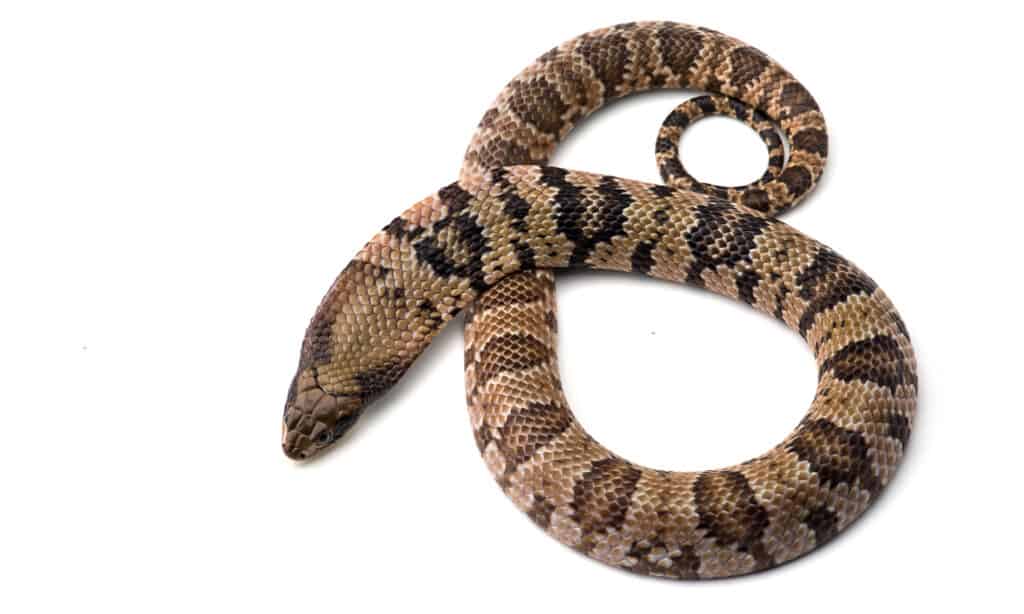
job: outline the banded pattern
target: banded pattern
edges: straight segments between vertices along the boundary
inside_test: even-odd
[[[374,237],[339,276],[313,321],[311,331],[330,321],[329,361],[316,360],[314,351],[296,380],[314,382],[333,401],[373,398],[380,382],[397,378],[455,313],[476,301],[467,339],[467,382],[472,425],[487,466],[514,502],[559,540],[605,562],[639,572],[683,578],[734,575],[774,566],[807,552],[853,522],[888,481],[901,455],[915,414],[916,368],[906,329],[889,300],[873,281],[835,252],[773,218],[714,197],[673,188],[550,167],[516,166],[494,170],[473,188],[454,183],[413,206]],[[603,448],[583,431],[568,409],[556,375],[551,297],[516,272],[570,267],[643,272],[656,278],[693,284],[745,302],[782,320],[807,340],[820,367],[818,392],[805,419],[783,443],[760,457],[729,468],[697,474],[656,471],[633,465]],[[363,406],[326,412],[320,398],[303,401],[299,392],[286,409],[286,450],[299,457],[317,450],[322,433],[332,440],[339,414],[347,426]],[[492,295],[488,290],[508,278],[511,291]]]
[[[906,330],[880,289],[841,257],[770,218],[801,200],[819,178],[828,152],[824,120],[809,93],[789,73],[756,49],[709,29],[661,22],[625,24],[588,33],[549,51],[510,82],[484,116],[469,147],[459,181],[419,203],[386,227],[338,277],[310,324],[285,409],[283,445],[290,457],[305,458],[332,443],[353,424],[365,405],[395,382],[442,326],[467,304],[467,396],[476,441],[499,485],[535,522],[563,542],[601,560],[635,572],[682,578],[734,576],[779,564],[822,544],[855,519],[889,479],[907,441],[913,419],[916,375]],[[561,391],[555,356],[556,329],[552,267],[589,267],[630,270],[702,286],[739,299],[784,321],[809,341],[821,369],[818,393],[805,421],[782,444],[758,458],[730,468],[693,474],[649,470],[622,460],[593,441],[575,421]],[[699,88],[715,94],[685,102],[666,119],[656,147],[659,169],[668,183],[688,191],[551,168],[510,165],[543,163],[576,123],[611,100],[646,88]],[[771,151],[769,169],[759,181],[739,189],[702,184],[685,174],[674,151],[682,129],[703,115],[725,113],[753,125]],[[790,145],[790,158],[783,160],[777,127]]]
[[[521,164],[543,164],[578,122],[611,101],[633,93],[654,89],[688,88],[716,93],[703,113],[725,113],[739,117],[754,112],[777,125],[790,146],[789,158],[775,180],[756,183],[734,192],[736,202],[773,216],[799,202],[821,176],[827,155],[827,134],[823,116],[809,91],[785,69],[761,51],[714,30],[670,22],[644,22],[623,24],[590,32],[546,52],[507,85],[481,119],[466,153],[459,182],[471,189],[493,168]],[[686,187],[692,190],[704,184],[692,180]],[[722,96],[733,100],[722,105]]]
[[[800,172],[791,168],[784,171],[785,149],[782,141],[772,122],[761,113],[732,98],[715,95],[697,97],[685,101],[676,107],[664,120],[655,145],[655,155],[661,177],[667,184],[699,193],[706,193],[735,202],[746,202],[746,206],[757,205],[757,195],[772,193],[774,184],[786,181],[781,178],[785,173],[796,174]],[[761,178],[754,183],[743,187],[720,186],[701,182],[690,175],[683,167],[679,153],[679,144],[683,131],[699,119],[715,115],[732,117],[748,125],[762,139],[768,150],[768,166]]]

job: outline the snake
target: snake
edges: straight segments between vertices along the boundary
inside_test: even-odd
[[[916,410],[917,370],[908,330],[892,303],[873,280],[842,256],[776,218],[806,196],[820,178],[827,155],[827,135],[821,110],[804,86],[765,53],[712,29],[667,22],[624,23],[586,33],[549,50],[507,84],[478,124],[457,180],[413,205],[385,226],[348,263],[323,298],[306,331],[284,408],[282,447],[289,458],[308,459],[342,439],[367,406],[393,386],[445,325],[464,311],[466,396],[473,435],[486,465],[499,487],[530,519],[558,541],[603,563],[639,574],[680,579],[721,578],[765,570],[800,557],[832,539],[862,515],[891,480],[908,444]],[[581,268],[632,272],[706,289],[746,304],[783,322],[805,340],[816,360],[819,383],[807,414],[781,443],[755,458],[719,469],[685,472],[647,468],[618,456],[586,433],[569,407],[557,372],[554,270]],[[664,185],[548,166],[548,158],[577,123],[615,99],[644,90],[683,88],[708,92],[683,102],[667,116],[656,139],[655,154]],[[678,141],[686,127],[708,115],[728,115],[751,125],[769,149],[769,167],[757,181],[742,187],[716,186],[693,179],[678,159]]]

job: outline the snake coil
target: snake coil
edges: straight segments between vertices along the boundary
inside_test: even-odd
[[[306,459],[339,439],[369,403],[396,382],[444,325],[465,308],[467,397],[474,436],[487,466],[502,489],[528,516],[556,539],[600,561],[638,573],[679,578],[709,578],[739,575],[780,565],[828,541],[862,514],[892,477],[906,446],[914,418],[917,384],[915,361],[907,329],[888,298],[869,277],[835,252],[774,218],[807,195],[821,175],[827,155],[826,125],[815,100],[795,78],[760,51],[713,30],[672,23],[628,23],[587,33],[550,50],[512,80],[484,115],[466,153],[460,179],[412,206],[373,238],[335,280],[308,327],[285,408],[283,446],[289,456]],[[619,457],[588,436],[569,410],[557,372],[553,269],[578,267],[628,271],[698,286],[743,302],[784,322],[807,341],[820,368],[816,395],[805,418],[783,442],[754,459],[715,471],[675,472],[644,468]],[[616,98],[646,89],[693,88],[711,93],[683,103],[666,118],[656,143],[656,157],[665,186],[545,166],[547,159],[576,123]],[[769,169],[757,182],[738,188],[704,184],[689,176],[677,158],[680,131],[703,116],[726,114],[752,125],[769,149]]]

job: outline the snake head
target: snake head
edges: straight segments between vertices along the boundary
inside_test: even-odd
[[[355,423],[362,411],[364,400],[359,395],[332,394],[324,390],[317,381],[315,367],[306,367],[297,373],[291,385],[283,416],[282,435],[283,452],[290,458],[298,460],[310,458],[340,438]]]

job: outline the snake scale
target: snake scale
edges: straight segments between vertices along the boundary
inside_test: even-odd
[[[448,321],[466,309],[466,385],[472,429],[485,463],[504,492],[536,523],[561,542],[603,562],[638,573],[677,578],[709,578],[739,575],[776,566],[827,542],[862,514],[892,477],[906,446],[914,418],[917,382],[915,361],[906,327],[888,298],[868,276],[830,249],[774,218],[802,198],[820,177],[828,151],[825,124],[817,104],[800,82],[760,51],[713,30],[672,23],[627,23],[587,33],[547,52],[508,84],[481,120],[467,152],[459,180],[420,201],[383,228],[342,271],[322,301],[307,330],[285,408],[283,446],[290,458],[307,458],[341,438],[368,404],[395,383]],[[631,271],[697,286],[744,302],[780,320],[807,340],[820,370],[816,395],[806,416],[783,442],[760,456],[733,466],[704,472],[672,472],[641,467],[615,455],[586,434],[569,409],[557,373],[553,269],[581,268]],[[690,87],[711,93],[685,102],[668,116],[657,139],[656,156],[666,186],[544,166],[556,146],[580,120],[614,99],[641,90]],[[701,116],[727,113],[753,126],[769,148],[769,168],[760,180],[741,188],[707,185],[688,176],[675,151],[682,130]],[[778,133],[789,143],[788,157]]]

